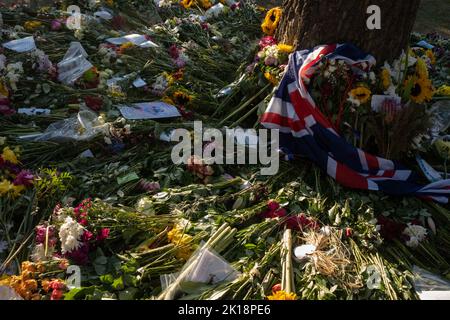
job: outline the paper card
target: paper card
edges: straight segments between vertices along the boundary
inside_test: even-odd
[[[133,86],[137,88],[140,88],[145,86],[148,84],[140,77],[138,77],[138,79],[137,77],[133,83]]]
[[[48,115],[52,112],[51,111],[50,109],[34,108],[19,108],[18,111],[19,114],[24,114],[32,116],[39,115]]]
[[[399,96],[385,95],[373,95],[372,97],[371,106],[372,110],[376,112],[393,112],[397,111],[401,109],[401,99]]]
[[[35,41],[33,36],[15,40],[13,40],[3,44],[3,48],[4,47],[10,50],[21,53],[32,51],[36,49]]]
[[[159,47],[158,45],[149,40],[147,40],[146,36],[137,34],[132,34],[126,36],[106,39],[106,41],[115,45],[121,45],[125,43],[130,42],[140,47],[145,48],[155,47]]]
[[[421,292],[417,292],[420,299],[421,300],[450,300],[450,291],[425,291]]]
[[[119,106],[119,109],[123,117],[130,120],[156,119],[169,118],[182,116],[181,115],[178,110],[175,106],[162,102],[146,102],[142,103],[137,103],[130,106]]]

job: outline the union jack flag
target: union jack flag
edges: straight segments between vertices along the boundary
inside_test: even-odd
[[[323,59],[332,60],[342,60],[351,67],[354,72],[367,72],[376,63],[374,57],[366,54],[351,44],[336,44],[319,46],[311,50],[298,51],[291,54],[286,72],[265,112],[262,116],[261,122],[264,127],[271,129],[279,129],[281,148],[287,150],[292,154],[306,156],[340,184],[355,189],[383,191],[388,194],[400,196],[413,195],[443,203],[447,203],[450,192],[450,180],[442,180],[426,185],[421,185],[417,183],[418,176],[397,162],[375,156],[353,146],[337,133],[329,119],[318,108],[308,91],[308,84]]]

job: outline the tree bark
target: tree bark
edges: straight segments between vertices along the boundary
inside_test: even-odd
[[[376,57],[379,63],[387,60],[392,60],[399,56],[402,50],[407,47],[410,34],[413,28],[419,6],[421,0],[284,0],[283,7],[283,13],[280,24],[275,35],[279,42],[295,45],[299,49],[311,48],[317,45],[350,42]],[[367,19],[371,16],[367,12],[367,8],[371,5],[378,5],[381,10],[381,29],[369,30],[367,26]]]

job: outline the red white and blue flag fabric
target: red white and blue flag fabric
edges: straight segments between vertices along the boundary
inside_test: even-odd
[[[350,65],[355,72],[368,71],[375,63],[375,59],[371,56],[366,54],[351,44],[336,44],[319,46],[311,50],[297,51],[291,54],[286,72],[265,112],[262,116],[261,122],[264,127],[271,129],[279,129],[281,150],[287,150],[292,154],[305,156],[311,160],[339,183],[347,187],[365,190],[378,190],[395,196],[413,195],[447,204],[450,193],[450,180],[442,180],[426,185],[421,185],[416,182],[418,177],[410,170],[396,162],[375,156],[353,146],[337,133],[329,119],[319,110],[308,91],[308,84],[323,59],[332,60],[341,60]]]

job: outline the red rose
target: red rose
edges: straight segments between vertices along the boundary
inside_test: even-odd
[[[353,233],[353,230],[351,228],[347,228],[346,227],[345,232],[346,237],[352,237]]]
[[[281,284],[275,284],[272,288],[272,292],[275,293],[279,291],[281,291]]]
[[[91,96],[86,96],[84,99],[84,101],[88,107],[92,110],[96,112],[98,112],[102,109],[103,103],[103,101],[101,97]]]

